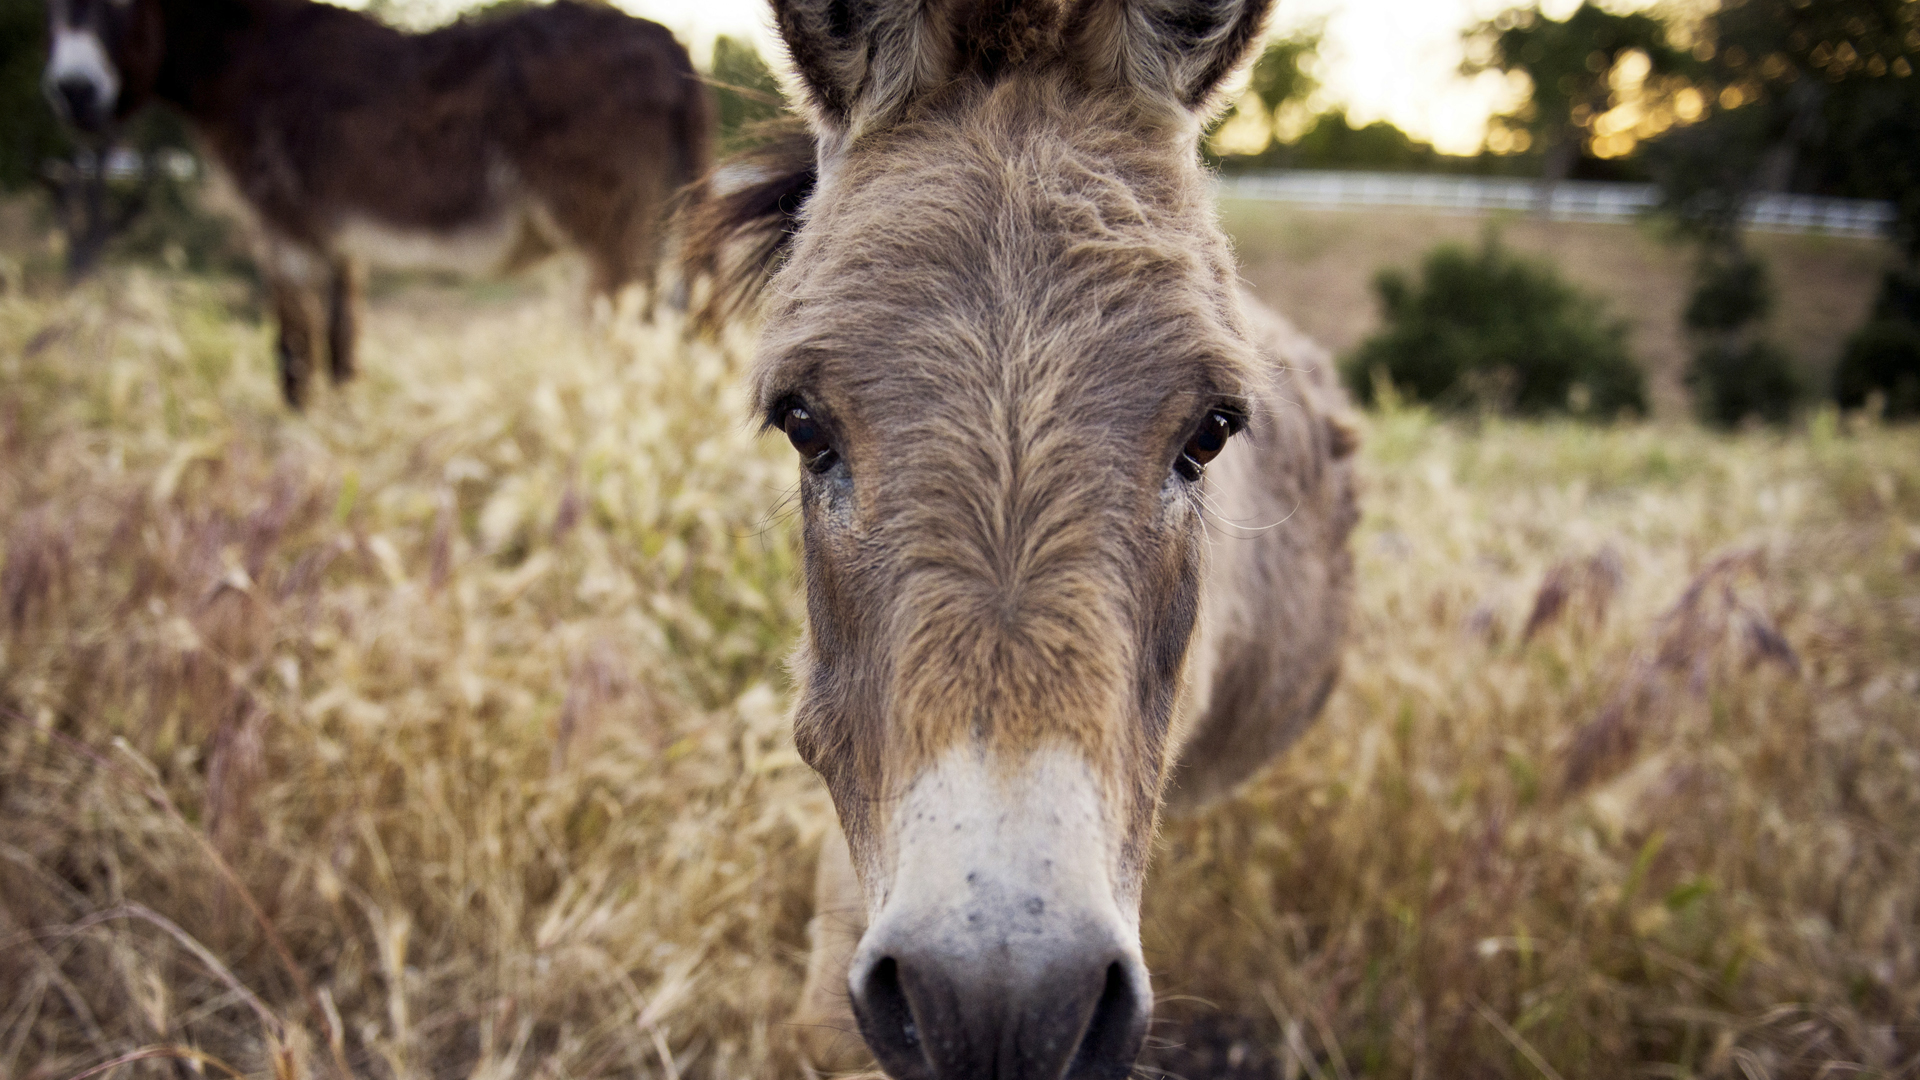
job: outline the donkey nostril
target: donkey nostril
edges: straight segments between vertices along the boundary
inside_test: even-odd
[[[896,1028],[909,1044],[918,1044],[918,1034],[903,990],[900,985],[896,960],[889,957],[881,960],[870,977],[868,989],[868,1001],[876,1012],[876,1019]]]
[[[922,1046],[922,1037],[904,988],[898,963],[892,956],[877,961],[855,991],[856,1014],[867,1042],[884,1068],[891,1074],[904,1080],[912,1080],[931,1075],[931,1069]]]
[[[1108,966],[1104,986],[1067,1075],[1072,1080],[1104,1080],[1129,1076],[1144,1038],[1145,1024],[1141,1000],[1125,966],[1117,961]]]

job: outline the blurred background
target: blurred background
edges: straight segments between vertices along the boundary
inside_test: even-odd
[[[1360,591],[1345,676],[1314,732],[1226,807],[1164,828],[1142,927],[1161,1005],[1142,1075],[1273,1080],[1385,1077],[1920,1077],[1920,261],[1920,0],[1721,0],[1521,6],[1478,0],[1285,0],[1263,50],[1204,143],[1248,287],[1329,347],[1360,409],[1365,517],[1354,539]],[[673,312],[581,304],[582,272],[564,257],[510,278],[376,270],[368,285],[360,380],[290,412],[276,387],[271,306],[245,234],[182,118],[152,106],[103,143],[64,130],[41,95],[46,13],[37,0],[0,1],[0,1076],[801,1077],[784,1023],[803,978],[814,855],[833,813],[784,724],[785,654],[801,628],[789,450],[755,435],[741,388],[753,326],[693,340]],[[719,152],[753,146],[780,105],[775,41],[753,0],[628,3],[675,31],[713,87]],[[412,31],[516,9],[439,0],[377,0],[364,10]]]
[[[1914,6],[1904,0],[1753,0],[1724,8],[1701,2],[1607,8],[1588,3],[1505,9],[1479,0],[1353,2],[1282,5],[1270,40],[1204,147],[1223,175],[1223,208],[1254,289],[1352,362],[1385,372],[1420,397],[1468,393],[1460,356],[1415,377],[1403,356],[1422,290],[1489,288],[1503,266],[1567,289],[1568,313],[1547,320],[1557,330],[1621,339],[1614,350],[1643,385],[1601,393],[1600,405],[1735,423],[1752,416],[1778,422],[1818,399],[1856,408],[1878,391],[1896,413],[1920,408],[1910,381],[1920,346],[1914,256],[1920,248],[1920,80],[1914,79]],[[245,245],[204,204],[205,173],[184,122],[168,109],[147,109],[109,145],[76,144],[43,101],[44,14],[39,0],[5,0],[0,12],[0,184],[10,196],[4,219],[11,274],[84,273],[105,252],[166,267],[246,273]],[[746,145],[745,131],[778,112],[777,44],[759,4],[628,3],[627,9],[672,27],[716,85],[722,152]],[[515,8],[437,0],[378,0],[367,11],[415,30]],[[1529,411],[1558,408],[1577,375],[1526,393]],[[1380,344],[1361,361],[1353,350],[1389,322],[1402,329],[1402,345]],[[1465,247],[1480,261],[1423,265],[1427,251]],[[1512,371],[1511,357],[1482,363]]]

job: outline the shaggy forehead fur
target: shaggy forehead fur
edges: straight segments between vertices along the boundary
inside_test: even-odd
[[[1113,808],[1140,824],[1150,820],[1161,781],[1166,731],[1198,588],[1197,508],[1167,483],[1176,453],[1209,408],[1247,403],[1259,371],[1235,297],[1233,266],[1185,125],[1170,128],[1122,100],[1101,98],[1044,73],[948,91],[899,124],[852,145],[812,199],[793,254],[772,286],[757,383],[763,408],[799,395],[828,423],[855,481],[834,522],[823,504],[807,506],[812,634],[797,666],[808,685],[797,717],[799,737],[834,788],[850,833],[862,833],[866,809],[848,802],[892,797],[944,748],[971,738],[988,757],[1011,763],[1052,740],[1076,746],[1109,781]]]

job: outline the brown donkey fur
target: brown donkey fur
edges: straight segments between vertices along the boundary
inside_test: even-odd
[[[353,374],[358,290],[365,263],[472,270],[509,269],[557,247],[577,248],[590,261],[593,289],[610,295],[634,282],[653,289],[668,200],[708,166],[711,106],[686,53],[665,28],[604,6],[563,0],[412,36],[362,14],[311,0],[49,0],[54,46],[47,73],[48,93],[75,124],[98,129],[156,99],[181,110],[259,222],[261,265],[278,315],[282,386],[289,404],[301,405],[324,340],[335,381]]]
[[[1285,748],[1316,715],[1335,681],[1350,592],[1354,436],[1325,354],[1242,294],[1196,147],[1216,89],[1253,43],[1270,0],[773,0],[812,132],[729,168],[688,220],[689,260],[712,275],[709,320],[765,292],[755,384],[760,408],[800,451],[809,634],[795,656],[797,745],[831,790],[846,840],[823,853],[809,982],[796,1023],[816,1064],[850,1064],[852,1020],[885,1071],[900,1079],[1125,1077],[1141,1044],[1151,999],[1138,941],[1139,894],[1159,810],[1190,811],[1222,795]]]

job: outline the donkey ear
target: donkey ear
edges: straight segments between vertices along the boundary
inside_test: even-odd
[[[1252,50],[1274,0],[1079,0],[1069,15],[1068,40],[1079,61],[1100,78],[1166,99],[1191,112],[1202,113],[1213,107],[1212,95]]]
[[[813,120],[822,133],[842,133],[863,126],[868,119],[892,114],[918,91],[936,84],[951,75],[954,63],[952,4],[934,0],[772,0],[777,24],[811,105]]]

